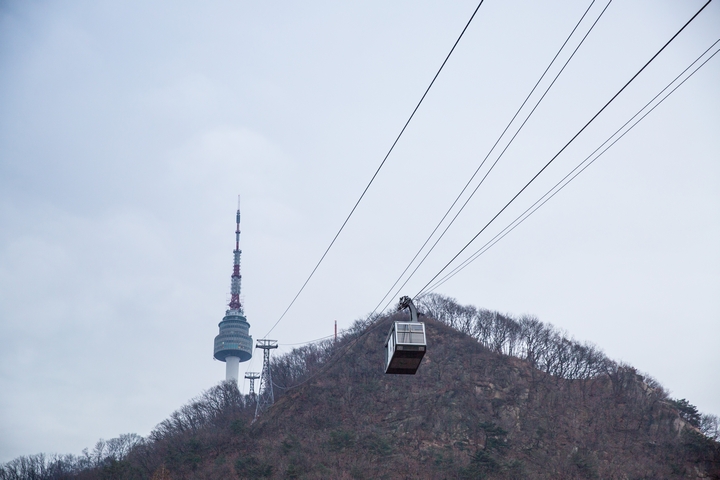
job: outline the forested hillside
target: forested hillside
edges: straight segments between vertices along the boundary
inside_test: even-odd
[[[383,343],[391,321],[406,317],[400,314],[359,321],[339,340],[309,345],[274,359],[273,372],[277,402],[253,423],[254,402],[230,383],[220,384],[172,414],[145,439],[129,435],[101,443],[83,456],[24,456],[1,467],[0,479],[61,478],[94,479],[379,478],[602,479],[720,478],[720,451],[717,416],[701,415],[689,401],[671,399],[657,382],[629,366],[613,362],[594,346],[574,341],[532,317],[515,318],[462,305],[434,294],[418,304],[428,331],[428,351],[416,376],[383,375]]]

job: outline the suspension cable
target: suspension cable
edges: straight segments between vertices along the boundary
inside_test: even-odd
[[[593,23],[562,67],[528,114],[520,126],[503,149],[500,154],[439,236],[410,274],[385,306],[382,311],[386,310],[392,301],[410,280],[454,223],[508,149],[565,69],[613,1],[610,0]],[[502,133],[448,210],[417,253],[380,303],[384,301],[387,296],[407,271],[445,219],[487,160],[518,115],[574,33],[592,6],[591,4],[580,19],[555,56]]]
[[[710,4],[712,0],[708,0],[655,54],[633,76],[584,126],[532,177],[487,223],[479,232],[474,235],[458,253],[454,255],[452,259],[443,266],[441,270],[437,273],[431,279],[413,298],[417,298],[418,294],[423,291],[439,277],[493,222],[555,161],[560,155],[620,94],[648,67],[673,40]]]
[[[462,38],[476,14],[485,0],[480,1],[436,73],[406,122],[392,144],[385,156],[361,194],[330,243],[313,269],[303,284],[286,309],[265,335],[266,338],[285,316],[301,294],[336,241],[367,192],[403,134],[421,105]]]
[[[306,345],[319,342],[325,340],[335,337],[335,334],[331,334],[326,336],[311,340],[302,342],[294,343],[284,343],[278,344],[281,346],[289,346]],[[344,332],[344,329],[337,333],[340,334]]]
[[[720,43],[720,39],[718,39],[690,65],[674,79],[604,142],[542,196],[502,230],[464,261],[430,287],[420,293],[419,298],[432,292],[469,265],[522,223],[558,193],[604,154],[608,150],[662,103],[720,51],[718,49],[645,113],[641,113],[667,90],[684,74],[705,56],[716,44]],[[641,114],[643,115],[619,136],[613,140],[616,135]],[[602,148],[612,141],[607,147]]]

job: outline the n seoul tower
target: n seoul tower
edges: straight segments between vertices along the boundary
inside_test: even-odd
[[[247,361],[252,357],[253,341],[249,333],[249,326],[240,299],[241,284],[240,263],[241,250],[239,248],[240,224],[239,200],[236,216],[236,241],[234,255],[233,272],[231,278],[231,299],[223,319],[219,324],[219,332],[214,341],[214,358],[226,363],[226,380],[233,380],[237,382],[239,375],[239,363]]]

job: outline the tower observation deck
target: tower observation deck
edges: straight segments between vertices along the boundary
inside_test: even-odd
[[[214,358],[221,361],[226,362],[226,380],[238,380],[239,370],[239,363],[247,361],[252,357],[253,341],[249,333],[249,324],[244,314],[244,310],[240,300],[241,283],[240,266],[241,251],[239,247],[240,225],[240,211],[238,206],[236,217],[236,241],[234,255],[233,272],[231,278],[231,301],[223,319],[219,324],[219,332],[214,341]]]

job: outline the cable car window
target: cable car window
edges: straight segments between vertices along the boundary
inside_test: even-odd
[[[388,341],[386,345],[386,368],[390,363],[392,359],[394,351],[395,351],[395,346],[394,335],[391,334],[388,339]]]
[[[424,324],[397,323],[396,326],[397,342],[400,344],[416,344],[421,345],[425,344]]]

